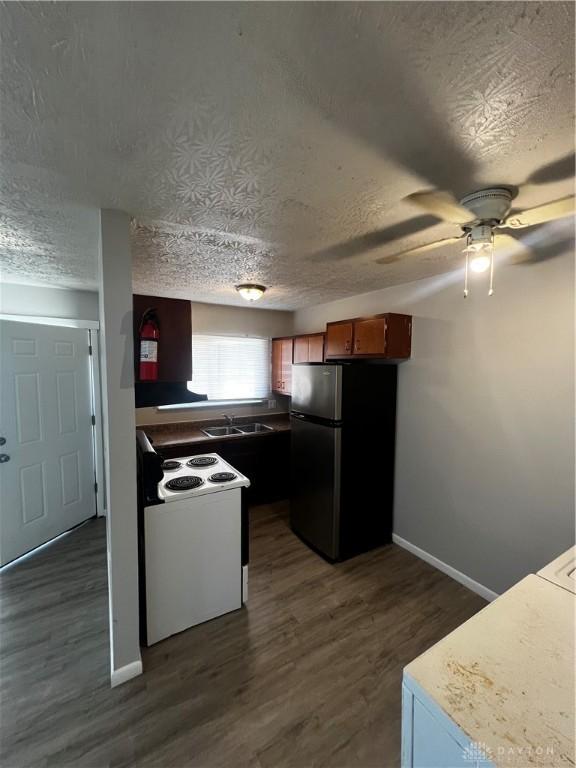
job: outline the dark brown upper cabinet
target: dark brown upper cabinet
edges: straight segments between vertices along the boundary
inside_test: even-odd
[[[347,358],[360,359],[377,359],[400,360],[409,358],[411,353],[411,338],[412,318],[408,315],[393,313],[386,313],[378,316],[327,323],[326,335],[326,359],[343,359]]]
[[[272,391],[281,394],[291,394],[291,370],[293,355],[293,338],[290,337],[272,339],[272,379],[271,384]]]
[[[281,391],[282,372],[281,374],[282,366],[282,339],[272,339],[272,357],[271,380],[271,387],[272,391],[277,392]]]
[[[309,345],[307,336],[294,337],[293,358],[293,363],[296,364],[309,362],[308,358],[309,356]]]
[[[142,318],[147,310],[154,309],[158,318],[159,328],[158,361],[159,368],[158,377],[158,382],[185,382],[192,379],[192,335],[191,302],[186,300],[140,295],[133,295],[133,320],[135,381],[139,383],[139,356],[140,350],[139,331]]]
[[[315,334],[308,337],[309,347],[309,358],[308,362],[324,362],[324,354],[325,334]]]
[[[364,354],[368,354],[385,355],[386,347],[386,336],[387,324],[385,318],[369,318],[371,319],[359,320],[354,323],[353,355]]]
[[[353,323],[350,319],[327,324],[326,331],[325,354],[326,358],[342,358],[352,355],[353,331]]]
[[[316,362],[323,362],[324,358],[324,334],[308,334],[294,337],[293,360],[293,364]]]

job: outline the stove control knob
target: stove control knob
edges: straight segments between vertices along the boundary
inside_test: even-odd
[[[0,453],[0,463],[5,463],[9,461],[10,460],[10,456],[7,454],[2,453],[1,455]]]
[[[6,438],[4,437],[0,437],[0,446],[4,445],[6,442]]]

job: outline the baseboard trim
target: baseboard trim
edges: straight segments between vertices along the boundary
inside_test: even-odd
[[[122,684],[135,677],[143,673],[143,667],[141,659],[138,660],[119,668],[111,671],[111,687],[115,687]]]
[[[479,583],[468,576],[417,546],[397,535],[393,533],[392,538],[394,543],[408,551],[444,573],[487,600],[492,601],[498,597],[498,594]]]

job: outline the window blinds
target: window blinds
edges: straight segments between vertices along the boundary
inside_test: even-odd
[[[190,389],[199,394],[206,394],[209,400],[225,400],[259,398],[266,398],[270,392],[270,340],[263,338],[193,334],[192,339],[192,354],[193,368],[192,381],[188,383]]]

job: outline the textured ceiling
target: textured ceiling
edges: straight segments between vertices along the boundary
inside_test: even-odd
[[[452,228],[416,212],[403,198],[425,188],[449,189],[458,195],[495,182],[523,186],[515,204],[524,208],[570,194],[574,123],[574,4],[561,2],[181,3],[60,3],[7,3],[2,5],[0,239],[4,279],[91,288],[96,286],[97,207],[117,207],[133,214],[134,287],[137,291],[226,303],[241,303],[232,286],[239,281],[262,282],[270,288],[260,306],[294,308],[423,277],[453,268],[459,245],[383,266],[374,259],[455,233]]]

